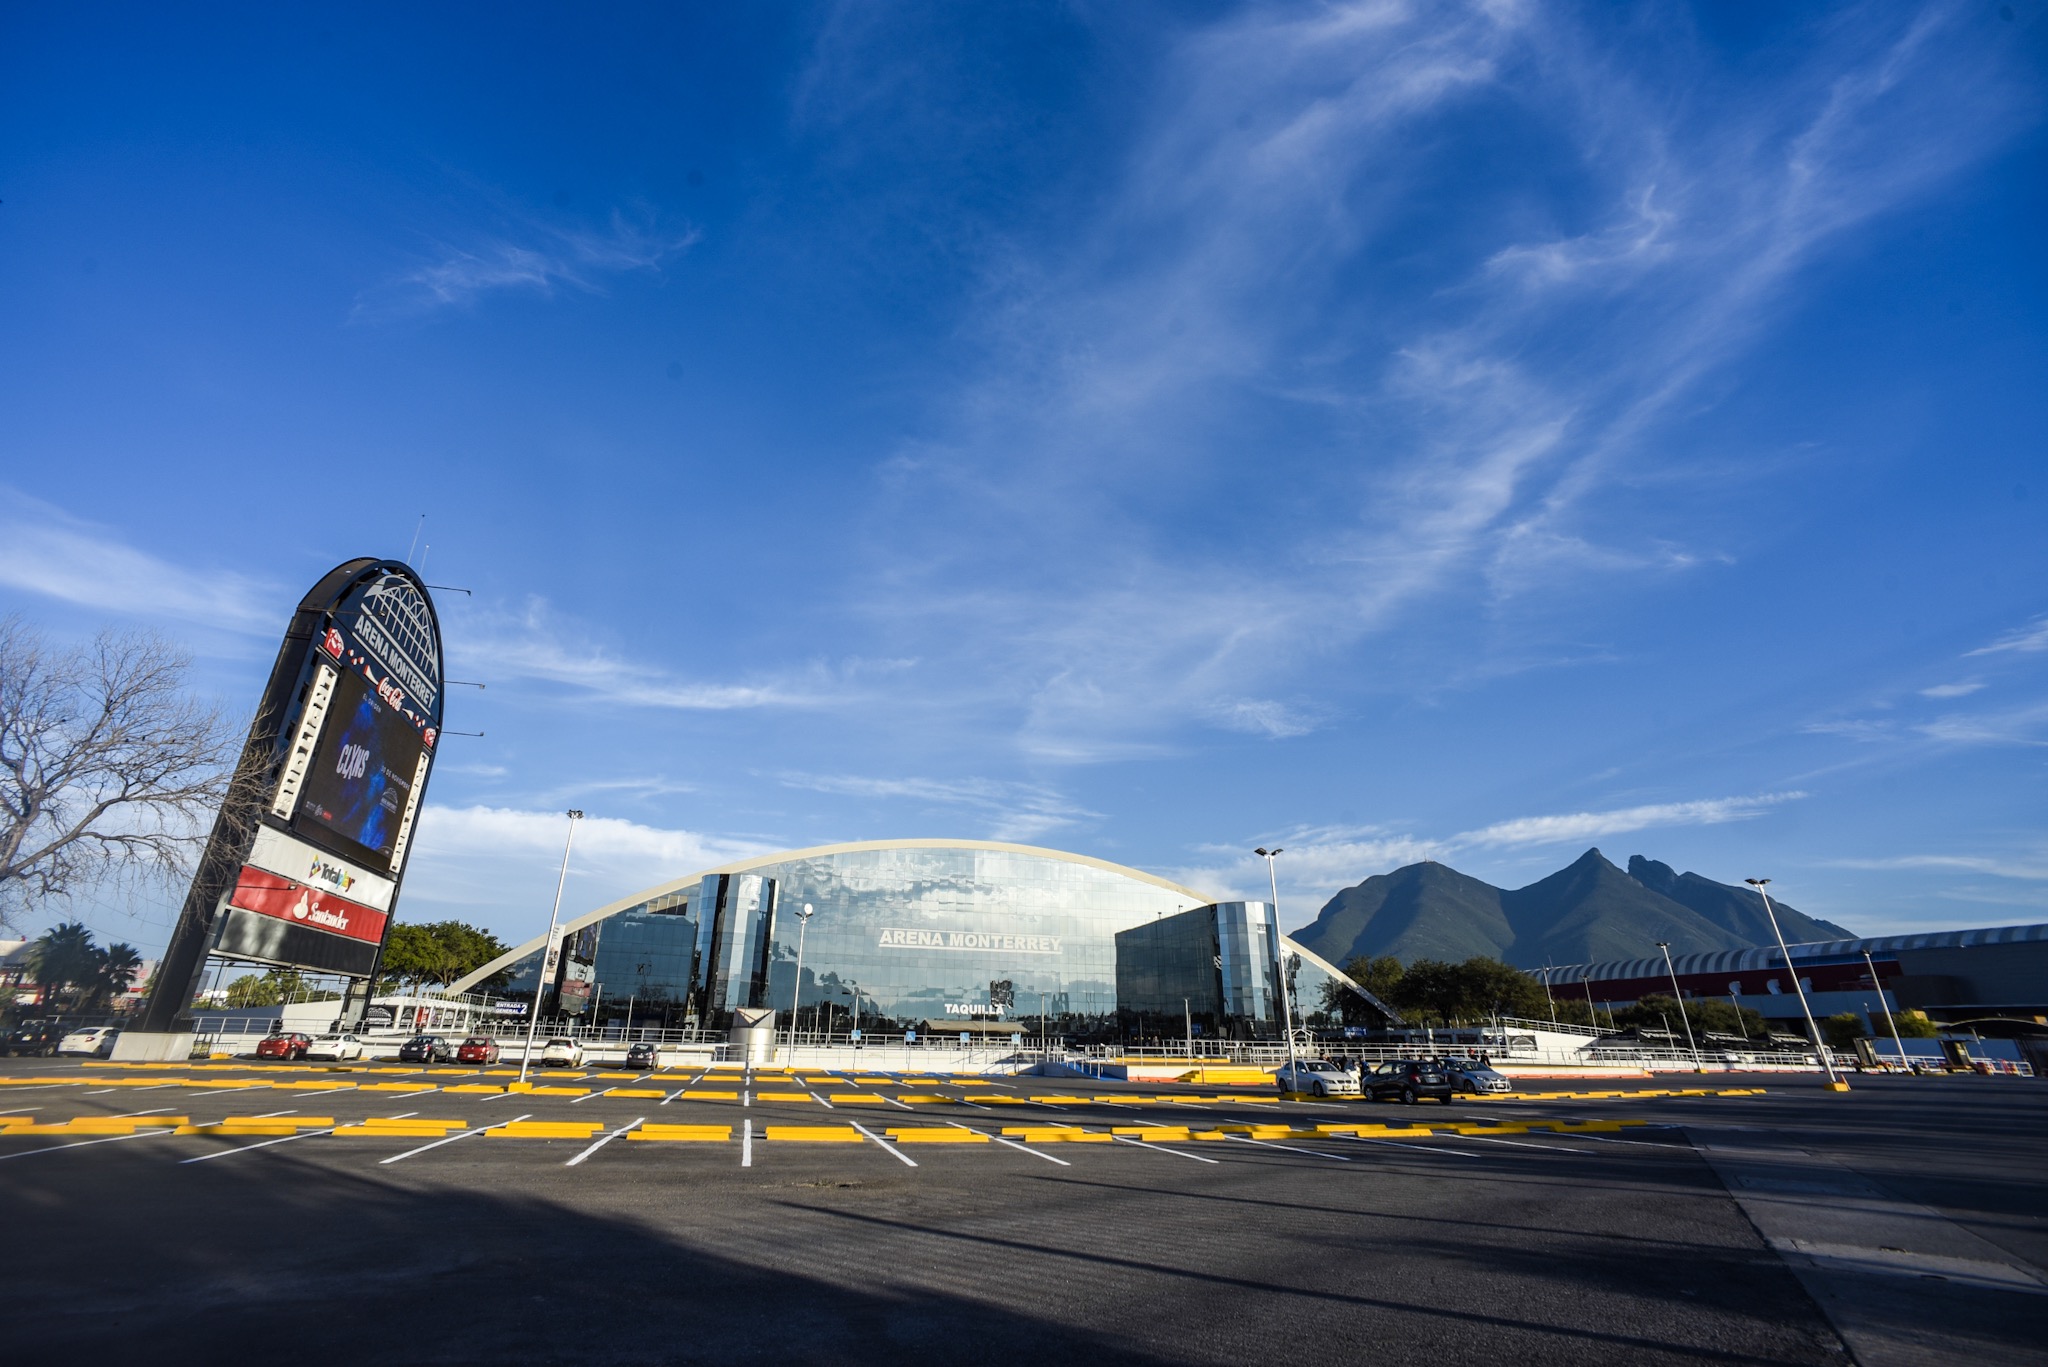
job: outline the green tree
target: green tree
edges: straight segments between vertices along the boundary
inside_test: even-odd
[[[1618,1025],[1661,1030],[1667,1024],[1673,1035],[1682,1038],[1688,1021],[1697,1038],[1707,1032],[1755,1039],[1766,1033],[1765,1022],[1759,1013],[1746,1009],[1738,1010],[1732,1003],[1711,998],[1686,998],[1682,1005],[1669,994],[1650,994],[1616,1015]]]
[[[1851,1048],[1856,1040],[1869,1033],[1863,1018],[1855,1012],[1844,1012],[1821,1019],[1818,1023],[1823,1037],[1832,1049],[1843,1050]]]
[[[1939,1037],[1939,1026],[1921,1012],[1894,1013],[1893,1022],[1900,1038],[1930,1039]]]
[[[430,983],[444,985],[460,979],[504,953],[507,947],[489,932],[456,920],[429,923],[401,923],[394,925],[384,951],[383,973],[395,982],[416,990]]]
[[[1481,1023],[1501,1014],[1541,1019],[1548,1011],[1541,985],[1529,975],[1498,960],[1478,956],[1456,964],[1427,959],[1414,961],[1394,986],[1393,1005],[1415,1013],[1425,1022],[1433,1019],[1447,1025],[1459,1022]]]
[[[29,971],[43,991],[46,1003],[54,1008],[60,1007],[66,995],[76,989],[87,989],[98,979],[102,953],[94,943],[92,933],[82,922],[62,922],[43,933],[33,945],[29,957]]]
[[[125,943],[115,942],[98,951],[98,962],[95,977],[88,989],[88,995],[97,1004],[117,998],[134,987],[135,974],[144,961],[134,947]]]
[[[1393,1005],[1397,986],[1403,974],[1403,968],[1399,960],[1391,956],[1372,958],[1359,955],[1343,966],[1344,975],[1379,999]],[[1345,1024],[1382,1024],[1380,1013],[1337,980],[1333,979],[1322,984],[1321,1005],[1325,1012],[1335,1015]]]
[[[228,1008],[241,1008],[279,1005],[281,999],[274,984],[255,974],[244,974],[231,981],[225,990],[224,1003]]]

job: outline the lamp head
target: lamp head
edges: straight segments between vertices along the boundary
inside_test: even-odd
[[[1662,950],[1669,950],[1669,942],[1660,942],[1655,942],[1658,948]]]
[[[1755,878],[1747,878],[1743,881],[1752,886],[1761,889],[1773,880],[1766,878],[1761,879]]]
[[[1255,854],[1262,857],[1268,856],[1271,853],[1264,847],[1255,848]]]
[[[583,811],[576,809],[572,809],[567,812],[567,816],[572,820],[582,819],[584,815]]]

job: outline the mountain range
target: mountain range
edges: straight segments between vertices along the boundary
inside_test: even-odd
[[[1501,889],[1437,862],[1415,863],[1339,891],[1322,909],[1315,922],[1291,938],[1332,963],[1343,964],[1353,957],[1390,955],[1406,963],[1425,958],[1454,961],[1485,955],[1524,968],[1655,956],[1657,941],[1668,941],[1674,954],[1757,947],[1775,942],[1760,899],[1752,889],[1724,884],[1636,855],[1623,871],[1594,848],[1560,871],[1520,889]],[[1855,938],[1850,930],[1803,914],[1773,898],[1773,906],[1788,943]]]

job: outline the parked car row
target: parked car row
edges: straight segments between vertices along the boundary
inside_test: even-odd
[[[18,1055],[53,1055],[57,1053],[66,1033],[66,1027],[56,1020],[27,1020],[20,1023],[0,1040],[0,1052]]]
[[[257,1058],[285,1060],[355,1060],[364,1057],[367,1041],[354,1034],[341,1033],[312,1036],[299,1032],[277,1031],[261,1040],[255,1048]],[[474,1035],[455,1043],[443,1035],[419,1034],[399,1045],[397,1056],[400,1062],[493,1065],[501,1062],[501,1046],[490,1036]],[[571,1037],[550,1037],[540,1045],[536,1062],[549,1067],[582,1067],[587,1059],[582,1045]],[[638,1042],[627,1047],[625,1067],[651,1070],[659,1067],[658,1046],[650,1042]]]
[[[1281,1091],[1323,1097],[1362,1096],[1371,1100],[1397,1100],[1411,1105],[1427,1098],[1449,1104],[1457,1092],[1475,1095],[1511,1091],[1509,1079],[1485,1063],[1471,1059],[1400,1059],[1383,1062],[1360,1074],[1339,1063],[1324,1059],[1300,1059],[1275,1071],[1275,1081]]]

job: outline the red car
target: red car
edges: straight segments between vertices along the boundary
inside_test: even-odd
[[[311,1038],[303,1033],[291,1032],[272,1033],[259,1042],[256,1048],[256,1057],[279,1059],[290,1061],[304,1059],[311,1044]]]
[[[494,1064],[500,1062],[500,1049],[496,1041],[488,1037],[473,1036],[463,1040],[457,1049],[456,1058],[457,1063]]]

